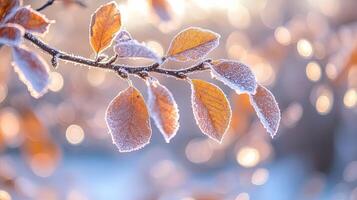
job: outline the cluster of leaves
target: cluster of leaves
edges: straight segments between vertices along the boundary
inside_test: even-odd
[[[26,31],[31,33],[44,34],[48,31],[49,26],[52,22],[40,13],[34,10],[29,6],[22,6],[22,2],[19,0],[0,0],[0,45],[6,45],[11,47],[13,56],[13,65],[20,78],[27,86],[33,97],[39,97],[46,92],[49,82],[49,68],[45,61],[22,44],[23,37]]]
[[[202,80],[188,78],[186,74],[204,69],[210,70],[213,77],[221,81],[240,94],[244,93],[249,94],[251,103],[263,125],[272,136],[276,134],[280,120],[280,110],[274,97],[270,91],[257,83],[256,79],[249,67],[237,61],[220,59],[202,61],[212,50],[218,46],[220,37],[217,33],[205,29],[194,27],[188,28],[177,34],[172,41],[165,57],[162,58],[148,47],[132,38],[130,34],[121,27],[121,16],[116,2],[110,2],[98,8],[92,16],[90,26],[90,44],[96,55],[96,64],[108,58],[100,54],[111,45],[116,55],[109,60],[105,61],[106,65],[97,65],[104,68],[116,70],[111,64],[115,62],[117,58],[145,58],[157,62],[149,68],[140,68],[132,74],[138,75],[146,81],[149,96],[147,105],[142,95],[130,82],[129,87],[117,95],[108,106],[105,118],[113,140],[120,152],[127,152],[139,149],[149,143],[152,133],[150,122],[150,116],[168,143],[175,136],[179,127],[179,110],[171,92],[155,78],[150,76],[150,72],[159,72],[163,74],[172,75],[188,82],[191,86],[192,94],[191,101],[194,117],[198,126],[202,132],[217,142],[221,142],[230,124],[232,114],[230,104],[222,90],[213,84]],[[2,43],[11,46],[14,50],[14,62],[21,73],[22,78],[30,90],[32,95],[37,97],[44,93],[47,88],[48,76],[48,68],[43,60],[20,45],[21,36],[25,33],[23,29],[16,27],[19,31],[17,40],[11,40],[15,34],[8,34],[7,40],[2,39],[1,41],[13,41]],[[9,19],[18,19],[10,14],[15,10],[14,16],[18,15],[20,9],[26,9],[38,18],[31,18],[33,22],[39,22],[39,18],[46,23],[45,27],[38,28],[30,27],[21,20],[13,21],[20,24],[28,31],[44,33],[50,22],[43,16],[27,7],[19,8],[19,3],[13,5],[12,1],[3,1],[8,3],[8,7],[2,6],[2,11],[9,7],[4,18],[7,25]],[[166,60],[170,60],[180,62],[195,61],[200,63],[194,67],[189,70],[170,71],[163,69],[159,69]],[[129,70],[134,68],[120,68],[119,75],[124,78],[128,78]],[[75,62],[76,58],[70,60]],[[5,33],[0,38],[4,38]]]

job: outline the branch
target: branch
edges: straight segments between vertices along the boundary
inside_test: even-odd
[[[47,0],[47,2],[43,5],[37,9],[35,10],[40,11],[41,11],[50,6],[56,1],[54,0]]]
[[[132,67],[125,65],[114,64],[116,57],[106,62],[100,62],[87,58],[70,54],[56,49],[51,47],[30,33],[26,32],[24,38],[28,40],[41,49],[52,56],[54,60],[58,59],[84,65],[98,68],[111,70],[114,71],[123,78],[127,78],[127,74],[132,74],[144,78],[148,76],[148,73],[153,72],[170,76],[181,79],[187,78],[187,74],[194,73],[194,72],[207,70],[210,68],[205,65],[211,62],[210,58],[195,65],[185,69],[177,70],[169,70],[160,68],[161,64],[159,63],[154,63],[150,65],[146,66],[136,67]],[[165,58],[162,59],[164,62]]]

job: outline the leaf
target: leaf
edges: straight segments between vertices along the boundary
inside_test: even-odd
[[[20,0],[0,0],[0,22],[4,22],[5,21],[9,18],[20,5]]]
[[[15,70],[18,74],[21,80],[27,85],[28,89],[33,97],[38,98],[42,96],[43,94],[47,92],[48,87],[50,79],[49,76],[49,68],[46,62],[40,57],[30,51],[24,47],[13,47],[12,49],[13,59],[13,63]]]
[[[116,2],[112,1],[98,8],[92,16],[91,18],[90,33],[90,43],[94,51],[98,54],[105,49],[110,46],[115,36],[119,30],[121,26],[121,16],[117,6]]]
[[[264,86],[258,85],[256,92],[256,94],[252,95],[250,95],[250,101],[256,112],[260,120],[263,125],[267,130],[270,133],[271,137],[274,137],[278,129],[280,122],[281,117],[280,110],[273,94],[267,89]]]
[[[28,163],[35,174],[44,177],[46,177],[52,174],[58,165],[59,161],[61,157],[61,150],[49,133],[45,126],[41,121],[30,108],[25,106],[20,108],[21,124],[21,132],[24,137],[24,140],[21,149]]]
[[[171,6],[170,5],[167,1],[168,0],[149,0],[149,4],[152,8],[152,9],[156,14],[162,21],[169,21],[171,20],[171,16],[170,14],[171,10]]]
[[[166,87],[162,85],[156,80],[150,80],[147,82],[148,88],[148,96],[149,94],[148,102],[150,113],[156,125],[164,137],[166,142],[169,143],[171,139],[175,136],[178,130],[179,126],[179,111],[176,103],[170,91]]]
[[[14,24],[7,24],[3,25],[0,25],[0,44],[3,44],[11,46],[17,46],[22,42],[22,38],[25,32],[25,31],[21,26]]]
[[[115,40],[114,51],[117,54],[119,58],[145,58],[152,59],[158,61],[160,61],[160,57],[153,51],[149,48],[143,44],[142,44],[137,41],[132,39],[129,33],[125,31],[121,31],[118,35]]]
[[[106,114],[106,122],[108,127],[114,143],[118,148],[120,152],[128,152],[140,149],[149,143],[151,136],[152,132],[151,128],[150,123],[149,113],[145,103],[144,99],[141,94],[137,89],[131,86],[125,90],[121,92],[112,100],[107,109]]]
[[[237,61],[223,60],[216,60],[211,63],[211,71],[215,78],[216,78],[224,83],[233,89],[239,94],[244,93],[249,93],[254,94],[256,90],[257,86],[257,84],[256,79],[253,73],[249,68],[249,67]]]
[[[211,51],[218,46],[220,37],[218,34],[208,30],[195,27],[191,27],[184,30],[177,35],[175,37],[171,43],[167,54],[168,58],[173,60],[180,61],[196,60],[204,57]]]
[[[7,22],[10,23],[15,23],[20,25],[30,32],[39,33],[43,34],[47,32],[50,24],[54,22],[48,20],[45,16],[29,7],[29,6],[19,8],[16,12]]]
[[[202,80],[194,79],[191,81],[192,91],[192,106],[194,115],[196,122],[203,133],[218,142],[221,142],[229,126],[231,119],[231,108],[227,99],[224,93],[215,85]]]

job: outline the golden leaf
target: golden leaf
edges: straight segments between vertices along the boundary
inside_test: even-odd
[[[175,37],[171,43],[167,54],[168,58],[173,60],[180,61],[196,60],[204,57],[213,49],[218,46],[220,37],[218,34],[208,30],[195,27],[190,28],[186,29],[181,32],[177,35]]]
[[[178,131],[179,125],[179,115],[177,105],[170,91],[166,87],[162,85],[156,80],[148,80],[148,90],[149,98],[148,102],[151,116],[155,123],[158,128],[163,135],[167,143],[169,143],[170,139],[174,137]]]
[[[92,16],[91,20],[90,31],[90,43],[94,51],[98,54],[105,49],[110,46],[115,36],[119,30],[121,26],[121,16],[117,6],[116,2],[112,1],[98,8]]]
[[[198,125],[202,132],[211,138],[219,142],[221,142],[229,126],[231,119],[231,108],[227,99],[225,95],[222,90],[213,84],[207,82],[202,80],[195,79],[191,81],[192,91],[192,106],[195,119]]]
[[[11,15],[12,12],[19,6],[20,6],[20,0],[0,0],[0,22],[2,22]]]
[[[106,112],[106,122],[108,127],[114,143],[118,148],[120,152],[128,152],[139,149],[143,147],[149,143],[152,133],[150,123],[149,113],[147,108],[143,97],[139,91],[135,87],[131,86],[125,90],[119,93],[112,101],[109,105]]]
[[[256,94],[252,95],[250,95],[250,101],[258,116],[260,120],[263,125],[267,130],[270,133],[271,137],[274,137],[278,129],[280,123],[281,115],[280,110],[274,96],[273,95],[269,90],[264,87],[260,85],[258,85],[256,92]]]
[[[18,24],[25,28],[26,30],[31,32],[42,33],[42,34],[47,32],[50,24],[53,22],[49,20],[45,17],[45,16],[29,7],[29,6],[19,8],[16,12],[7,22],[12,23]]]

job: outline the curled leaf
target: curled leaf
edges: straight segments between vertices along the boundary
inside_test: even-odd
[[[128,32],[124,31],[123,33],[119,33],[116,39],[115,40],[114,51],[118,56],[120,58],[145,58],[152,59],[158,61],[160,60],[160,58],[156,53],[146,46],[131,38],[130,34]]]
[[[49,68],[46,62],[40,57],[35,54],[24,47],[13,47],[12,50],[13,59],[13,63],[15,70],[18,74],[21,80],[27,85],[28,89],[33,97],[38,98],[42,96],[47,91],[49,83],[50,78],[49,77]]]
[[[121,26],[121,16],[118,8],[116,2],[112,1],[98,8],[92,16],[91,18],[90,31],[90,43],[94,51],[98,54],[105,49],[110,46],[115,36],[119,30]]]
[[[148,93],[149,95],[148,102],[150,113],[156,125],[164,137],[166,142],[169,143],[171,139],[175,136],[178,130],[179,126],[179,111],[176,103],[170,91],[166,87],[162,85],[156,80],[150,80],[147,82],[148,88]]]
[[[7,20],[14,12],[20,5],[21,4],[20,0],[0,0],[0,22],[3,22]]]
[[[260,120],[263,125],[267,130],[270,133],[271,137],[274,137],[278,129],[280,123],[281,115],[280,110],[273,94],[267,89],[264,86],[258,85],[256,92],[256,94],[252,95],[250,95],[250,101],[254,108]]]
[[[16,12],[8,21],[9,23],[13,23],[18,24],[25,28],[27,31],[31,32],[40,33],[42,34],[47,32],[49,27],[49,26],[52,22],[45,17],[45,16],[29,7],[29,6],[19,8]]]
[[[140,149],[149,143],[151,136],[152,132],[151,128],[150,123],[149,113],[147,108],[143,97],[139,91],[131,85],[125,90],[121,92],[112,100],[107,109],[105,119],[114,143],[116,145],[120,152],[128,152]]]
[[[255,77],[253,73],[249,68],[249,67],[237,61],[223,60],[215,60],[217,61],[213,61],[211,66],[212,70],[211,71],[215,78],[216,78],[224,83],[233,89],[239,94],[243,93],[247,93],[254,94],[256,90],[257,86],[256,78]]]
[[[220,37],[218,34],[208,30],[195,27],[191,27],[184,30],[175,36],[173,40],[170,45],[167,55],[168,58],[173,60],[180,61],[196,60],[204,57],[211,51],[218,46]]]
[[[17,46],[21,43],[23,35],[24,35],[25,31],[21,26],[14,24],[6,24],[0,26],[0,44],[3,44],[11,46]]]
[[[218,142],[221,142],[229,126],[231,119],[231,108],[227,99],[225,95],[222,90],[213,84],[207,82],[202,80],[195,79],[191,81],[192,93],[192,106],[194,115],[196,122],[203,133]]]

